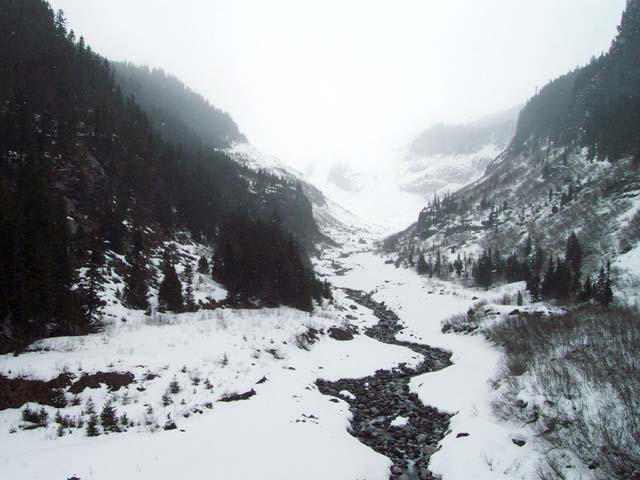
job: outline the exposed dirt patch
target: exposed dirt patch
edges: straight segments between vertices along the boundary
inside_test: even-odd
[[[72,383],[73,375],[64,373],[49,381],[32,380],[21,378],[10,378],[0,375],[0,410],[11,408],[19,408],[26,403],[30,402],[57,407],[63,406],[60,394],[60,390],[65,388]]]
[[[69,388],[68,392],[76,394],[81,392],[86,388],[90,388],[95,389],[100,388],[102,384],[106,385],[110,391],[115,391],[121,388],[129,385],[134,382],[135,376],[129,372],[122,373],[116,372],[97,372],[93,374],[85,374]]]

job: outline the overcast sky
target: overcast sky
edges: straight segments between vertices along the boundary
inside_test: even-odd
[[[585,62],[609,47],[626,0],[327,0],[317,1],[295,0],[51,0],[52,7],[65,10],[71,27],[99,53],[116,60],[126,60],[166,69],[233,116],[252,144],[304,170],[309,162],[346,162],[362,165],[394,147],[401,147],[423,128],[434,122],[462,122],[520,104],[549,80]]]

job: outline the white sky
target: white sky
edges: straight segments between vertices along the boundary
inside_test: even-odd
[[[321,0],[209,0],[51,0],[52,7],[65,10],[71,27],[98,52],[112,59],[131,61],[165,69],[232,115],[254,146],[276,155],[302,171],[312,162],[345,162],[360,168],[407,142],[422,129],[435,121],[462,122],[520,104],[549,80],[585,62],[609,47],[626,0]]]

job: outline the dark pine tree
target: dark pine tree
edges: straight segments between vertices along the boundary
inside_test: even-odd
[[[582,249],[577,236],[573,231],[567,241],[565,254],[565,258],[570,274],[570,285],[571,295],[574,296],[580,291],[581,281]]]
[[[148,300],[148,273],[146,267],[146,260],[141,231],[135,230],[133,238],[133,242],[131,250],[127,258],[129,265],[125,279],[124,298],[126,304],[130,307],[136,309],[147,309],[149,305]]]
[[[94,238],[91,244],[91,250],[89,256],[89,260],[85,276],[81,285],[82,290],[83,304],[86,314],[88,318],[94,319],[99,312],[101,305],[99,295],[102,280],[101,269],[104,264],[104,255],[101,243],[98,238]]]
[[[205,256],[201,256],[198,261],[198,273],[205,275],[209,274],[209,263],[206,257]]]
[[[193,279],[194,277],[192,265],[189,263],[185,266],[184,275],[185,283],[186,283],[184,299],[185,305],[185,309],[190,312],[195,311],[195,302],[193,292]]]
[[[426,262],[423,254],[420,254],[418,257],[416,268],[418,274],[423,275],[427,274],[427,264]]]
[[[164,311],[180,312],[184,309],[182,290],[182,286],[175,269],[169,252],[165,251],[162,270],[163,278],[159,286],[158,299],[159,308]]]

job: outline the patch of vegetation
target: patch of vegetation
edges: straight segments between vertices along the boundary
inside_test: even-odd
[[[516,419],[532,425],[540,437],[552,447],[547,464],[540,468],[541,478],[562,478],[562,472],[557,468],[560,452],[570,452],[593,471],[596,478],[617,479],[638,478],[640,462],[640,420],[636,414],[640,409],[640,353],[637,347],[640,343],[640,311],[624,307],[601,308],[583,305],[564,314],[542,317],[524,316],[512,317],[487,328],[486,332],[490,340],[504,349],[506,357],[504,373],[498,381],[500,395],[494,403],[495,412],[503,418]]]

